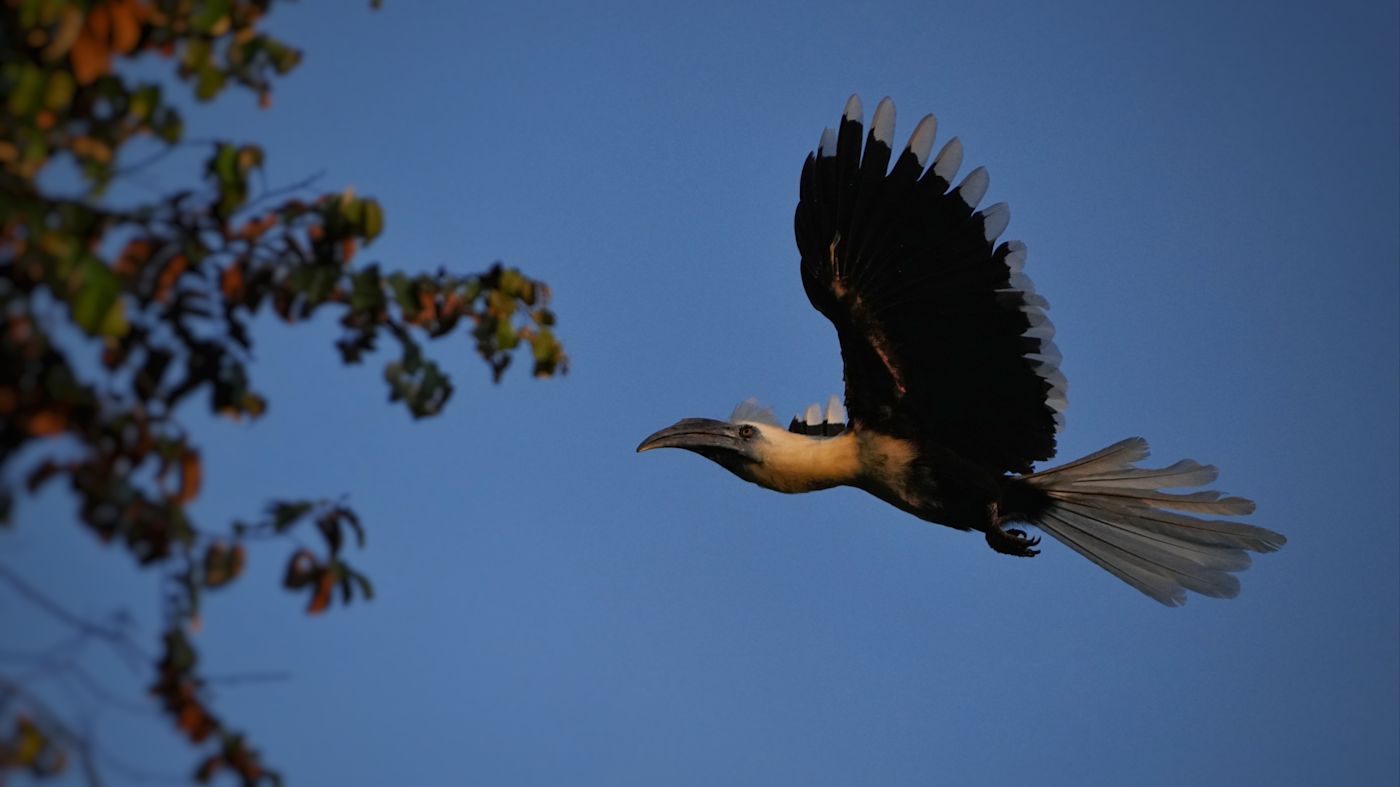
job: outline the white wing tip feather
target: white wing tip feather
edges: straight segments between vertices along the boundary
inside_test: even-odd
[[[975,208],[985,195],[989,185],[989,176],[985,167],[979,166],[970,172],[957,188],[960,197],[968,207]]]
[[[1022,242],[1018,240],[1014,240],[1007,243],[1008,252],[1005,261],[1012,275],[1020,274],[1026,262],[1028,253],[1026,245]]]
[[[950,184],[961,166],[963,157],[963,149],[960,140],[955,136],[948,140],[935,158],[933,168],[934,174]]]
[[[1009,224],[1010,216],[1009,206],[1004,202],[998,202],[981,211],[985,238],[990,243],[994,243]]]
[[[936,137],[937,125],[936,117],[931,113],[920,120],[911,136],[908,146],[909,151],[913,153],[919,166],[923,168],[927,165],[929,154]]]
[[[863,115],[863,109],[861,101],[858,94],[852,94],[846,103],[843,113],[843,120],[857,122],[861,122]]]
[[[893,101],[888,97],[884,97],[877,105],[872,119],[871,134],[876,140],[882,143],[887,147],[892,148],[895,126],[895,107]]]
[[[845,423],[847,415],[844,407],[840,399],[837,395],[832,395],[829,399],[827,404],[825,417],[827,422],[833,424]]]

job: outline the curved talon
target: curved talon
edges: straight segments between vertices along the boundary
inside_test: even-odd
[[[1022,557],[1033,557],[1039,554],[1040,550],[1034,548],[1041,542],[1040,536],[1028,537],[1024,530],[1013,528],[1003,529],[995,526],[986,531],[986,539],[990,547],[999,553]]]

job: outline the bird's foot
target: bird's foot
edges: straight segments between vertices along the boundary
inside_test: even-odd
[[[993,550],[1000,553],[1021,557],[1033,557],[1039,554],[1040,550],[1034,548],[1041,542],[1040,536],[1030,537],[1022,530],[1013,528],[1003,529],[998,526],[993,526],[986,531],[986,541]]]

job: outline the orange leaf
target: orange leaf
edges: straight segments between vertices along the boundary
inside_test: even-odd
[[[178,727],[182,730],[189,731],[194,729],[198,724],[202,715],[197,705],[190,703],[184,705],[180,710],[177,722]]]
[[[33,436],[39,437],[48,436],[61,432],[66,428],[68,422],[66,414],[57,410],[50,409],[41,411],[31,416],[27,422],[27,431]]]
[[[78,36],[70,52],[70,56],[76,81],[81,85],[88,85],[110,70],[110,53],[102,39],[97,38],[89,26],[85,26]]]
[[[356,251],[356,242],[354,238],[347,238],[342,241],[342,263],[348,263],[353,257]]]
[[[279,220],[275,213],[269,213],[260,218],[248,220],[239,230],[239,238],[251,242],[256,240],[267,231],[276,225]]]
[[[328,570],[321,573],[315,593],[307,609],[308,614],[318,614],[322,612],[328,607],[335,584],[335,579],[332,572]]]
[[[133,0],[120,0],[109,5],[112,25],[112,49],[119,54],[125,54],[131,52],[136,46],[140,38],[141,27],[140,18],[144,9]]]
[[[420,311],[417,320],[413,321],[417,324],[421,325],[437,320],[437,312],[436,303],[431,293],[419,291],[419,299]]]
[[[85,26],[88,31],[101,42],[108,42],[110,38],[112,18],[110,5],[99,3],[90,9]]]
[[[198,494],[202,477],[202,467],[198,452],[188,451],[181,455],[180,464],[180,471],[181,475],[180,486],[175,498],[177,503],[186,504],[193,500]]]
[[[159,277],[156,289],[153,295],[154,300],[164,303],[179,277],[188,266],[188,258],[181,253],[173,257],[162,271]]]
[[[220,284],[221,291],[226,299],[236,301],[242,298],[244,290],[244,279],[243,266],[242,262],[236,262],[224,270],[221,275]]]
[[[123,276],[133,276],[149,259],[152,249],[150,242],[140,239],[129,242],[122,252],[114,266],[114,272]]]
[[[198,743],[205,739],[215,728],[215,722],[200,704],[194,701],[189,701],[182,706],[178,714],[177,725],[179,729],[185,732],[191,741]]]

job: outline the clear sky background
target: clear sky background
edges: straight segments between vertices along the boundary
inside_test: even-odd
[[[435,346],[459,387],[444,416],[418,423],[385,402],[381,357],[363,368],[341,368],[330,321],[289,330],[264,322],[254,371],[273,408],[254,426],[195,418],[205,440],[206,486],[194,510],[209,525],[254,515],[270,497],[346,495],[369,524],[369,548],[353,558],[377,583],[377,600],[312,619],[277,586],[288,545],[255,548],[247,578],[210,598],[200,642],[212,673],[287,672],[287,680],[218,688],[216,707],[297,785],[1395,784],[1400,778],[1399,242],[1400,24],[1394,2],[1370,2],[992,3],[390,3],[376,14],[355,3],[278,7],[270,27],[308,52],[265,113],[240,94],[188,117],[190,137],[226,136],[265,144],[271,186],[326,172],[318,186],[378,196],[388,209],[387,234],[359,258],[414,270],[479,270],[500,258],[550,282],[574,369],[566,379],[537,383],[517,368],[495,388],[463,338]],[[737,401],[755,395],[784,417],[842,387],[835,334],[803,296],[791,228],[801,162],[851,93],[896,99],[899,145],[926,111],[992,174],[987,202],[1006,200],[1057,329],[1071,392],[1063,460],[1142,434],[1163,463],[1187,456],[1221,466],[1221,488],[1258,501],[1257,522],[1290,537],[1282,552],[1257,559],[1238,599],[1163,608],[1055,542],[1033,561],[993,554],[980,537],[922,523],[852,489],[792,497],[761,491],[682,451],[634,456],[639,439],[683,416],[725,417]],[[128,610],[152,647],[159,624],[154,581],[72,525],[72,503],[56,489],[23,506],[0,560],[85,615]],[[95,702],[78,687],[39,683],[55,703],[90,714],[114,784],[136,783],[126,766],[181,774],[194,757],[142,698],[146,684],[94,647],[84,663],[136,708]],[[64,632],[2,591],[7,648],[50,643]],[[151,188],[178,186],[189,168],[142,174]]]

